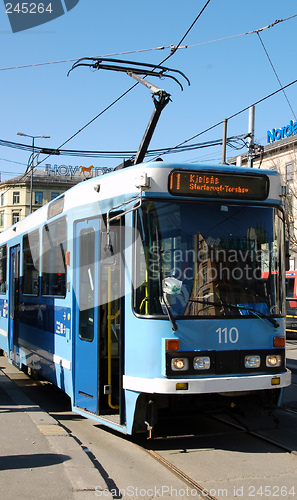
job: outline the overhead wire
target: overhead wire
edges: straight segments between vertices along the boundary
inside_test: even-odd
[[[103,110],[99,113],[91,120],[75,133],[68,139],[57,148],[58,150],[79,134],[79,133],[85,129],[98,118],[109,109],[118,102],[138,85],[138,82],[136,82],[109,105]],[[211,0],[207,0],[207,1],[186,32],[183,36],[178,44],[170,54],[158,64],[153,68],[156,69],[160,66],[172,56],[188,34],[200,17],[204,11]],[[51,156],[50,153],[46,158],[41,161],[44,162],[47,158]]]
[[[27,164],[24,164],[26,163],[16,161],[3,158],[0,158],[1,161],[5,161],[11,163],[18,164],[23,166],[27,166]]]
[[[155,68],[156,69],[170,58],[178,49],[181,45],[200,17],[210,2],[212,0],[207,0],[203,7],[190,26],[182,37],[179,42],[176,46],[171,46],[171,50],[170,54],[159,63]],[[125,92],[114,101],[91,120],[62,144],[58,149],[61,148],[86,128],[127,94],[138,85],[138,82],[133,85]],[[286,21],[295,17],[297,17],[297,14],[282,20],[276,20],[272,23],[264,27],[247,33],[248,34],[257,33],[259,37],[259,32],[272,27],[282,22]],[[204,133],[212,128],[216,127],[218,124],[207,130],[202,133]],[[49,155],[42,161],[44,161],[51,155]],[[193,139],[185,141],[189,142]],[[180,145],[176,146],[179,147]],[[173,149],[170,150],[173,151]]]
[[[192,44],[183,45],[179,44],[175,49],[185,49],[197,47],[203,45],[219,42],[260,32],[297,17],[297,13],[284,19],[274,21],[274,22],[261,28],[242,33],[220,38]],[[28,64],[24,65],[5,67],[0,69],[0,71],[4,71],[42,66],[72,62],[76,61],[80,58],[76,57],[62,60]],[[125,55],[144,52],[165,50],[168,49],[173,50],[175,46],[171,44],[172,45],[160,46],[151,48],[137,49],[126,51],[118,52],[102,55],[99,57],[107,57]]]
[[[176,51],[183,42],[196,23],[199,19],[211,0],[207,0],[207,1],[203,7],[190,26],[181,39],[177,45],[178,46],[173,46],[172,45],[170,54],[159,64],[161,65],[165,63]]]
[[[66,144],[92,123],[99,117],[114,105],[131,91],[138,85],[138,81],[116,99],[99,113],[91,120],[75,133],[68,139],[57,148],[56,147],[56,151],[63,147]],[[163,61],[156,65],[155,70],[166,61],[174,54],[178,47],[182,42],[193,27],[202,14],[205,9],[211,0],[207,0],[204,6],[195,19],[184,35],[179,43],[169,55]],[[52,155],[48,154],[39,164],[44,163],[44,161]],[[19,180],[24,179],[28,174],[27,170]],[[34,159],[32,159],[32,169],[36,168],[33,164]]]
[[[158,156],[168,154],[176,151],[181,152],[206,147],[211,143],[215,145],[219,144],[219,140],[190,145],[185,148],[184,145],[211,130],[222,124],[224,120],[222,120],[209,127],[189,138],[183,141],[174,147],[150,150],[148,152],[149,156],[158,153]],[[81,156],[96,157],[97,155],[101,155],[105,157],[114,157],[126,155],[133,155],[135,151],[120,151],[116,152],[112,151],[90,151],[68,150],[63,150],[58,148],[59,153],[69,156]],[[251,106],[255,106],[268,99],[287,88],[297,83],[297,79],[256,101],[237,112],[227,118],[228,121],[242,113],[248,110]],[[29,150],[31,151],[31,146],[8,141],[0,140],[0,145],[18,149]],[[39,147],[35,147],[35,150],[40,154],[44,148]],[[235,139],[244,137],[244,135],[229,138],[228,140],[231,141]],[[43,163],[50,155],[49,155],[38,164]]]
[[[281,88],[282,86],[282,84],[274,66],[266,48],[258,30],[256,33],[262,46],[267,57],[275,75],[280,86]],[[283,88],[283,93],[288,104],[293,115],[295,119],[295,121],[297,120],[296,115],[293,109],[286,93],[284,89]]]
[[[161,150],[151,150],[149,151],[152,155],[157,152],[164,151],[162,154],[168,154],[176,150],[184,151],[182,150],[182,146],[222,124],[224,120],[222,120],[183,141],[177,145],[170,148],[164,148]],[[242,113],[248,110],[251,106],[255,106],[274,96],[276,94],[297,83],[297,79],[296,79],[284,86],[256,101],[252,104],[250,104],[239,111],[231,115],[227,119],[228,121]],[[22,149],[31,150],[31,146],[15,143],[8,141],[0,140],[0,145]],[[70,156],[78,156],[84,153],[83,151],[67,150],[56,149],[62,154]],[[90,153],[89,156],[95,156],[97,153],[104,154],[109,152],[100,152],[92,151],[85,153]],[[126,154],[134,154],[130,151],[119,151],[118,153],[121,155]],[[189,149],[195,149],[198,145],[192,145],[188,146]],[[34,148],[41,153],[43,148]],[[39,163],[43,163],[50,155],[49,155]],[[241,136],[234,136],[237,137],[243,137]],[[208,143],[202,143],[203,145]]]
[[[207,1],[197,16],[176,46],[172,45],[166,47],[162,46],[151,49],[142,49],[112,54],[110,55],[121,55],[130,53],[143,52],[153,50],[163,50],[166,48],[170,48],[171,50],[170,54],[159,63],[155,68],[157,68],[171,57],[179,48],[187,48],[215,42],[237,37],[256,33],[262,42],[259,32],[291,19],[297,17],[297,14],[284,19],[274,21],[274,22],[264,27],[237,35],[235,35],[197,44],[183,46],[181,45],[190,31],[198,20],[210,2],[212,0],[207,0]],[[220,121],[214,125],[195,135],[172,148],[164,148],[161,150],[152,150],[149,155],[153,154],[157,151],[165,151],[160,155],[175,152],[179,152],[194,149],[199,149],[199,147],[208,147],[206,143],[201,143],[205,146],[193,145],[184,148],[184,145],[203,134],[211,130],[221,124],[224,121]],[[128,89],[81,128],[76,132],[56,149],[60,151],[62,147],[75,137],[109,109],[139,84],[137,82]],[[45,65],[50,64],[56,64],[66,62],[74,61],[77,59],[68,59],[64,60],[42,63],[38,63],[30,65],[17,66],[8,68],[0,68],[0,71]],[[281,91],[288,87],[296,82],[296,80],[272,93],[258,101],[253,105],[257,104]],[[228,120],[245,111],[249,106],[229,117]],[[45,162],[44,161],[52,155],[50,154],[38,164]],[[296,119],[294,112],[292,111],[295,118]],[[281,86],[281,83],[279,79],[278,80]],[[26,149],[25,144],[23,148]],[[265,51],[264,44],[263,47]],[[270,59],[267,53],[268,58]]]
[[[228,121],[242,113],[248,110],[251,106],[255,106],[268,99],[287,88],[297,83],[297,79],[295,79],[295,80],[275,91],[271,93],[260,99],[252,104],[250,104],[244,108],[237,112],[227,118],[227,122]],[[193,140],[211,130],[212,130],[218,126],[223,124],[223,119],[215,124],[198,133],[187,139],[178,144],[178,145],[168,149],[164,154],[168,154],[172,152],[175,148],[179,147]]]
[[[77,157],[82,158],[82,157],[89,158],[97,158],[130,159],[134,158],[136,151],[90,151],[68,150],[60,150],[61,155]],[[222,145],[222,138],[213,140],[189,145],[183,145],[174,149],[172,152],[176,154],[210,148]],[[239,150],[247,146],[246,140],[247,136],[245,133],[241,135],[233,136],[227,138],[227,146],[234,150]],[[152,149],[147,151],[146,157],[150,158],[156,155],[159,157],[166,154],[169,148],[160,148],[158,149]],[[27,165],[27,169],[24,174],[24,179],[30,171],[30,160]],[[40,148],[35,151],[36,155],[34,158],[42,152],[42,148]],[[35,168],[37,168],[42,162],[38,162]],[[11,161],[13,163],[17,163],[23,165],[23,163],[15,162]],[[10,160],[1,159],[4,161],[10,161]]]

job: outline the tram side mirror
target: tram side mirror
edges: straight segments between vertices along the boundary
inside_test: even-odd
[[[108,266],[114,265],[116,261],[116,255],[117,251],[116,244],[116,234],[114,231],[110,231],[109,234],[109,242],[107,236],[107,231],[101,231],[100,248],[100,256],[101,264]]]
[[[285,271],[290,270],[290,258],[289,241],[285,241]]]

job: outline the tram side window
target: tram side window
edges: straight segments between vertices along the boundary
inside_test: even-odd
[[[5,294],[6,292],[7,269],[7,248],[5,244],[4,246],[0,247],[0,294]]]
[[[67,227],[66,218],[64,217],[50,224],[46,224],[43,228],[42,262],[42,295],[51,296],[56,296],[65,297],[66,293],[66,271],[65,256],[67,248]]]
[[[39,293],[39,285],[38,281],[39,273],[39,263],[40,241],[39,231],[37,230],[23,236],[23,273],[22,288],[23,294],[36,295],[36,297]]]
[[[94,327],[95,329],[94,320],[94,295],[95,291],[94,287],[95,273],[95,232],[93,228],[87,228],[81,230],[79,241],[80,249],[79,272],[79,335],[82,340],[93,341],[94,337]]]

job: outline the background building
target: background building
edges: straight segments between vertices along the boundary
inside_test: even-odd
[[[31,188],[31,174],[24,174],[0,183],[0,232],[1,232],[25,217],[30,214]],[[72,176],[58,175],[54,175],[40,169],[34,169],[32,197],[32,211],[36,210],[73,186],[85,178],[78,173]]]
[[[260,168],[277,171],[281,174],[283,182],[287,192],[285,200],[285,204],[288,228],[288,235],[290,247],[290,270],[297,269],[297,204],[296,200],[297,192],[297,134],[286,137],[285,131],[290,132],[289,125],[280,129],[272,129],[277,133],[274,133],[274,141],[264,146],[259,146],[255,145],[253,156],[253,168],[257,169]],[[247,166],[247,153],[240,156],[228,159],[228,164]],[[266,139],[271,140],[272,134],[268,131]]]

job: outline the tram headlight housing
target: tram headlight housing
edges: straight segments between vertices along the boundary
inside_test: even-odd
[[[261,363],[261,359],[259,355],[246,355],[244,359],[244,364],[245,368],[259,368]]]
[[[278,354],[271,354],[266,356],[266,366],[271,368],[276,367],[280,367],[282,363],[282,356]]]
[[[171,367],[172,371],[184,371],[188,370],[189,364],[188,358],[181,357],[179,358],[173,358],[171,361]]]
[[[210,357],[208,356],[198,356],[194,358],[193,362],[193,366],[195,370],[205,370],[210,368]]]

